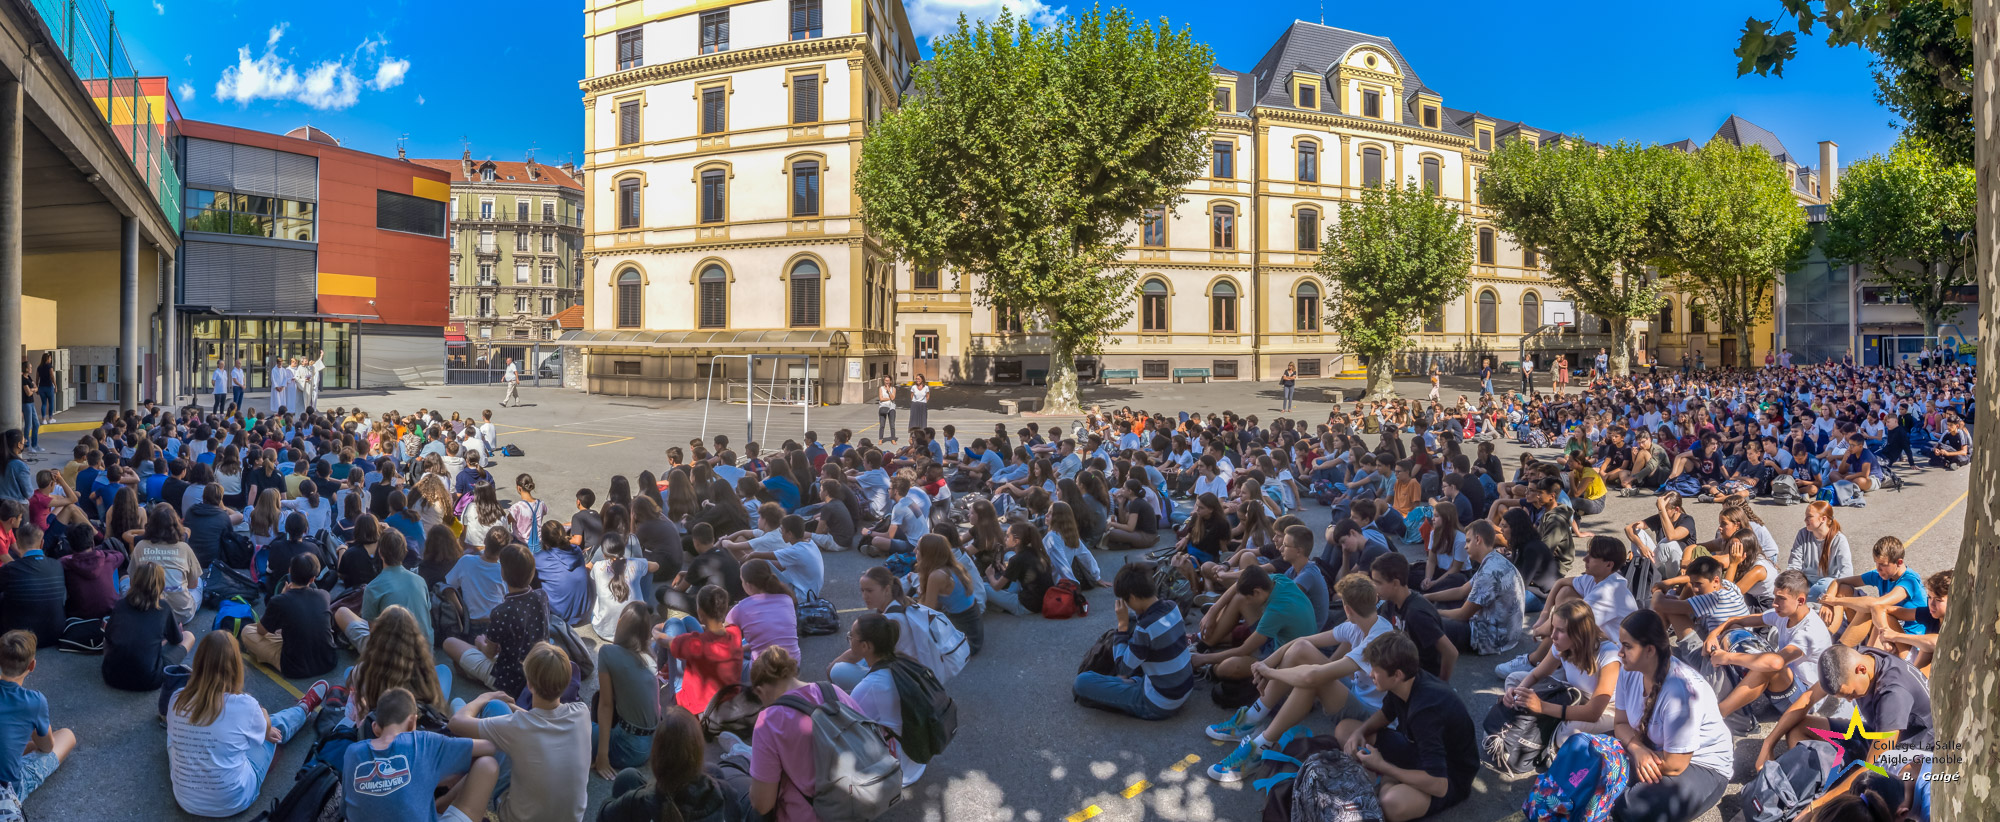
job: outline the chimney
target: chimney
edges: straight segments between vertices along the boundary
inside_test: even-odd
[[[400,141],[398,147],[398,159],[401,160],[407,161],[406,148]]]
[[[560,167],[564,172],[567,175],[573,178],[577,177],[577,172],[575,164],[572,162],[565,162]]]
[[[535,160],[531,154],[524,162],[524,166],[529,180],[534,181],[539,179],[539,171]]]
[[[468,180],[473,179],[473,167],[469,148],[466,148],[462,154],[461,163],[463,176]]]
[[[1837,193],[1840,171],[1838,161],[1838,145],[1831,141],[1820,141],[1819,146],[1820,180],[1821,202],[1831,203]]]

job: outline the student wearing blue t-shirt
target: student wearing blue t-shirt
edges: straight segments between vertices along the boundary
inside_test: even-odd
[[[1822,605],[1835,609],[1836,616],[1845,616],[1845,623],[1834,633],[1837,638],[1847,629],[1870,623],[1872,610],[1889,608],[1922,609],[1927,607],[1928,600],[1922,579],[1905,565],[1905,546],[1897,537],[1884,536],[1872,548],[1876,569],[1857,576],[1838,579],[1829,595],[1822,597]],[[1903,634],[1926,634],[1930,628],[1914,618],[1901,620]],[[1871,588],[1872,593],[1860,589]]]
[[[464,822],[483,818],[499,778],[495,744],[483,739],[456,738],[417,729],[418,713],[414,695],[405,688],[390,688],[379,697],[373,709],[374,739],[347,747],[341,772],[346,819],[362,822],[373,820],[438,820]],[[434,800],[437,787],[449,788]]]
[[[16,630],[0,636],[0,814],[20,811],[21,803],[52,774],[75,749],[77,741],[71,729],[52,729],[46,699],[42,694],[24,687],[24,680],[35,668],[36,639],[31,632]]]

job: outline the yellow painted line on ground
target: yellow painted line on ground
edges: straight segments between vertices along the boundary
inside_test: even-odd
[[[87,431],[95,429],[102,425],[101,421],[93,421],[89,422],[74,422],[43,424],[39,430],[43,433],[58,433]]]
[[[604,442],[593,444],[585,447],[598,447],[626,442],[635,439],[634,437],[630,437],[628,436]]]
[[[1188,767],[1200,761],[1200,756],[1193,754],[1189,754],[1169,769],[1175,773],[1185,772]]]
[[[1145,790],[1150,787],[1151,783],[1146,780],[1140,780],[1125,788],[1122,792],[1123,797],[1129,799],[1134,797]]]
[[[540,431],[540,428],[511,426],[504,424],[496,424],[496,428],[510,428],[514,430],[499,432],[505,434],[516,434],[529,432]]]
[[[1929,522],[1903,543],[1906,547],[1920,538],[1936,525],[1961,502],[1965,500],[1969,494],[1969,490],[1962,493],[1941,511]]]
[[[303,698],[304,694],[287,680],[282,677],[279,673],[263,665],[246,654],[242,657],[250,666],[261,672],[295,698]]]
[[[1102,813],[1101,809],[1096,805],[1091,805],[1080,811],[1072,814],[1066,817],[1066,822],[1084,822],[1097,816]]]

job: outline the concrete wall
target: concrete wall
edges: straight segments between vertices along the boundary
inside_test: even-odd
[[[41,300],[45,309],[53,308],[52,330],[56,336],[52,344],[28,341],[28,347],[117,346],[119,342],[118,311],[119,261],[117,251],[94,251],[24,256],[23,296]],[[157,252],[142,246],[138,256],[139,284],[139,329],[141,348],[145,349],[159,295],[156,273],[158,269]],[[33,329],[36,303],[26,302],[23,313]]]
[[[442,337],[404,337],[366,334],[364,329],[358,340],[359,387],[370,388],[428,385],[444,384],[445,345]]]

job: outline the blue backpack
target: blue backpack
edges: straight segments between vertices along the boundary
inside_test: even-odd
[[[239,636],[243,628],[257,620],[251,603],[240,594],[223,600],[217,605],[217,615],[211,629],[228,631],[232,636]]]

